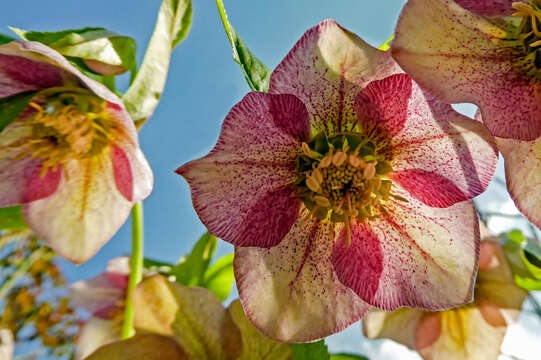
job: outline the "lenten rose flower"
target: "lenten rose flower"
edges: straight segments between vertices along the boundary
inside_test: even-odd
[[[500,348],[508,326],[517,319],[527,292],[515,285],[512,269],[507,262],[502,246],[494,239],[485,239],[481,244],[479,270],[475,287],[475,298],[472,303],[453,309],[440,312],[431,312],[405,308],[392,312],[370,311],[363,320],[363,331],[368,338],[389,338],[419,352],[425,360],[444,360],[448,359],[465,360],[497,360],[500,354]]]
[[[88,311],[91,315],[79,331],[75,357],[78,360],[84,359],[91,354],[98,348],[121,339],[121,332],[125,314],[125,301],[127,294],[130,270],[130,257],[118,257],[109,261],[106,271],[88,280],[77,281],[69,287],[70,301],[77,307]],[[142,274],[146,278],[155,274],[145,269]]]
[[[272,74],[269,93],[251,92],[233,108],[225,119],[217,144],[208,155],[184,165],[176,171],[190,183],[195,210],[210,232],[236,246],[234,268],[239,294],[248,318],[267,336],[281,341],[300,342],[315,340],[341,330],[358,320],[373,306],[388,310],[409,306],[435,310],[457,306],[471,300],[479,246],[478,221],[470,199],[483,191],[492,177],[497,157],[492,137],[481,124],[457,113],[449,106],[427,96],[396,64],[389,53],[375,49],[330,19],[307,31]]]
[[[70,299],[75,306],[89,312],[91,316],[84,324],[79,332],[76,350],[76,359],[80,360],[85,358],[103,345],[120,340],[122,325],[124,317],[124,304],[129,278],[130,269],[128,257],[119,257],[110,261],[105,272],[91,279],[76,282],[69,287]]]
[[[146,279],[136,287],[133,298],[134,312],[134,323],[137,333],[134,338],[138,341],[126,340],[112,343],[99,349],[86,359],[91,360],[129,360],[133,359],[202,360],[215,360],[219,359],[230,360],[294,360],[290,345],[276,342],[264,336],[248,321],[238,300],[233,301],[226,309],[211,291],[203,288],[185,286],[175,282],[170,282],[162,275],[156,275]]]
[[[86,77],[66,61],[60,54],[40,43],[14,41],[0,47],[0,99],[4,102],[15,101],[25,94],[34,94],[26,109],[0,133],[0,207],[23,204],[23,217],[40,239],[44,240],[59,254],[76,263],[84,262],[100,249],[114,234],[127,218],[134,203],[147,197],[152,187],[152,173],[139,147],[135,128],[120,99],[102,85]]]
[[[405,6],[398,22],[392,47],[393,56],[403,69],[416,81],[438,99],[451,103],[472,102],[480,107],[485,124],[494,136],[524,140],[533,140],[541,135],[541,26],[541,0],[517,2],[505,0],[409,0]]]

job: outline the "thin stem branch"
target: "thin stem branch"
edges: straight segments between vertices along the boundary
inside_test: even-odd
[[[124,322],[123,324],[121,338],[126,339],[134,335],[135,332],[133,326],[133,306],[132,295],[137,284],[142,280],[143,266],[143,208],[141,203],[136,203],[132,210],[132,252],[130,264],[130,274],[127,292],[126,294]]]
[[[22,277],[27,273],[34,262],[43,256],[45,249],[40,247],[39,249],[35,251],[26,259],[19,265],[17,269],[13,274],[0,288],[0,300],[4,298],[13,287],[16,283],[16,281]]]

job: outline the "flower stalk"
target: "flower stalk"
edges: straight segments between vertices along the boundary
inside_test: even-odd
[[[133,326],[133,306],[132,295],[135,288],[142,279],[143,267],[143,208],[142,203],[136,203],[132,210],[132,252],[130,264],[130,274],[125,303],[125,311],[121,337],[123,339],[129,338],[135,334]]]

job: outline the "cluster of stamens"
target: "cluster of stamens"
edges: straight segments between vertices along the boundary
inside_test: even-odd
[[[532,54],[533,57],[532,62],[536,69],[541,69],[541,0],[531,0],[530,4],[526,4],[521,2],[513,2],[512,7],[518,11],[512,14],[512,16],[517,17],[523,17],[522,21],[518,29],[519,35],[522,42],[524,51],[526,55]]]
[[[319,134],[311,142],[302,144],[303,155],[299,158],[299,179],[297,183],[300,190],[301,197],[313,216],[322,219],[329,219],[333,222],[343,222],[346,226],[348,245],[350,241],[350,227],[351,219],[355,217],[359,220],[374,218],[386,212],[384,205],[391,195],[391,181],[385,176],[393,170],[387,155],[378,154],[375,145],[357,133],[335,135],[331,138],[327,138],[325,134]]]
[[[15,160],[21,159],[28,155],[34,158],[39,158],[43,160],[41,173],[43,177],[49,168],[55,169],[58,165],[63,165],[74,159],[84,159],[99,155],[111,139],[111,135],[116,127],[116,122],[106,110],[107,103],[84,90],[74,89],[75,90],[52,93],[39,93],[29,104],[33,112],[23,120],[31,129],[30,139],[19,145],[20,151],[15,158]]]

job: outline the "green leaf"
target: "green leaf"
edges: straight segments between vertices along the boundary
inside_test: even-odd
[[[390,34],[392,35],[381,45],[377,48],[380,50],[386,51],[390,49],[390,47],[391,43],[394,38],[394,34]]]
[[[323,340],[319,340],[321,341],[310,343],[296,344],[292,344],[292,348],[293,356],[295,360],[329,360],[330,356],[328,352],[327,346]]]
[[[158,15],[154,31],[146,51],[143,62],[135,79],[123,98],[126,108],[135,122],[141,124],[151,116],[158,104],[166,83],[167,75],[170,63],[171,52],[186,36],[191,26],[192,12],[192,5],[191,0],[163,0]]]
[[[0,34],[0,45],[8,43],[14,40],[16,40],[15,39],[6,35],[2,34]]]
[[[0,99],[0,132],[20,115],[28,105],[36,93],[36,91],[31,91],[27,92],[24,92]]]
[[[369,360],[368,358],[360,355],[343,353],[338,353],[340,354],[331,354],[330,359],[333,360]]]
[[[199,240],[194,246],[190,254],[184,257],[175,265],[171,271],[171,275],[174,275],[179,283],[189,286],[199,286],[203,281],[204,275],[208,268],[216,248],[217,242],[217,238],[207,232]]]
[[[6,230],[21,229],[28,228],[22,216],[22,206],[14,206],[12,207],[0,208],[0,229]]]
[[[207,270],[204,275],[203,280],[200,286],[212,291],[220,301],[226,300],[231,290],[234,280],[233,262],[234,258],[234,254],[228,254],[219,259],[211,266]]]
[[[263,62],[262,62],[251,52],[232,26],[229,22],[227,16],[222,0],[216,0],[216,2],[223,25],[232,47],[233,59],[240,65],[249,86],[253,91],[259,91],[266,92],[268,91],[271,72]]]
[[[519,286],[529,291],[536,290],[541,290],[541,248],[538,242],[533,239],[528,238],[519,230],[514,230],[500,236],[500,238],[504,244],[505,252],[513,270],[515,278],[515,283]]]

